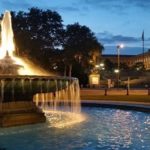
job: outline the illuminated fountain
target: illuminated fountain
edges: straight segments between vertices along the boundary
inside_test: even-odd
[[[15,48],[13,40],[13,33],[11,21],[11,16],[9,11],[6,11],[1,22],[1,36],[0,59],[0,119],[0,126],[9,126],[25,124],[36,123],[41,122],[45,122],[46,119],[44,114],[46,114],[48,120],[53,120],[55,126],[59,127],[71,124],[76,122],[80,122],[83,119],[80,114],[80,101],[79,86],[77,78],[54,77],[49,73],[42,69],[37,67],[28,60],[24,60],[16,56],[15,55]],[[62,118],[67,115],[70,121],[70,122],[59,120],[57,116],[60,118]]]

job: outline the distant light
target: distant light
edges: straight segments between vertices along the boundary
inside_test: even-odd
[[[121,43],[120,48],[124,48],[124,44],[122,44]]]
[[[100,67],[104,67],[104,63],[100,63]]]
[[[55,71],[58,67],[59,66],[54,66],[53,68]]]
[[[117,48],[119,49],[124,48],[124,44],[121,44],[117,45]]]
[[[99,65],[95,65],[96,69],[97,68],[101,67]]]
[[[119,73],[119,70],[117,69],[114,70],[115,73]]]

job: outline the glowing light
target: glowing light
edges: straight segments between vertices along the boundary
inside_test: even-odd
[[[120,48],[124,48],[124,44],[120,44]]]
[[[119,49],[124,48],[124,44],[119,44],[118,46],[117,44],[117,49]]]
[[[98,74],[92,74],[89,76],[90,84],[91,85],[99,85],[100,81],[100,75]]]
[[[95,65],[96,69],[97,68],[101,67],[99,65]]]
[[[104,67],[104,63],[100,63],[100,67]]]
[[[119,70],[117,69],[114,70],[115,73],[119,73]]]

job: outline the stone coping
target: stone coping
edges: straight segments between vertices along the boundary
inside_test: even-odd
[[[31,75],[0,75],[0,79],[40,79],[38,78],[42,79],[57,80],[78,80],[78,79],[74,77],[70,77],[66,76],[68,77],[62,76],[48,76],[44,75],[46,76]]]

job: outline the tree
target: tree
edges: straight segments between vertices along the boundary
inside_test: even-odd
[[[113,72],[115,68],[115,64],[111,61],[108,59],[107,58],[104,62],[105,66],[105,69],[109,71]]]
[[[143,62],[139,62],[135,63],[132,67],[131,65],[131,69],[130,74],[133,76],[140,76],[144,74],[145,70],[145,68]]]
[[[144,71],[145,69],[143,62],[138,62],[136,63],[131,67],[137,71]]]
[[[98,51],[99,53],[100,54],[103,48],[103,46],[99,43],[94,35],[94,34],[88,27],[79,25],[78,23],[74,23],[76,24],[69,25],[66,27],[65,38],[63,46],[65,55],[65,65],[68,65],[69,67],[69,76],[71,76],[72,72],[73,63],[76,62],[80,63],[82,67],[87,68],[89,64],[89,60],[94,51]]]
[[[14,33],[15,42],[17,46],[18,53],[22,56],[26,55],[37,61],[41,62],[43,66],[47,67],[49,59],[51,56],[51,52],[58,48],[58,47],[62,45],[64,32],[62,21],[61,17],[57,12],[49,10],[43,10],[36,8],[32,8],[27,12],[19,11],[18,13],[12,12],[12,16]]]

